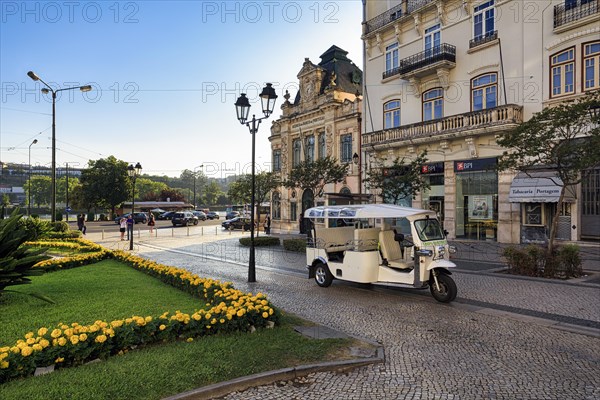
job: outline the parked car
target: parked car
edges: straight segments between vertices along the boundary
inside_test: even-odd
[[[186,226],[187,226],[191,224],[196,225],[197,225],[199,221],[198,218],[192,212],[188,211],[183,211],[185,212],[175,212],[171,220],[174,227],[175,226],[179,225]]]
[[[205,221],[207,219],[207,215],[202,211],[191,211],[193,215],[194,215],[201,221]]]
[[[226,215],[226,220],[229,220],[240,216],[240,212],[236,211],[228,211]]]
[[[140,223],[144,223],[144,224],[148,222],[148,216],[146,213],[140,212],[136,212],[138,213],[134,213],[134,220],[135,224]],[[130,214],[131,213],[127,213],[122,216],[118,216],[114,219],[115,223],[119,224],[122,217],[128,218]]]
[[[213,211],[208,211],[210,212],[206,213],[207,218],[211,220],[215,219],[219,219],[220,217],[218,213]]]
[[[222,223],[223,230],[224,229],[232,230],[237,229],[250,230],[251,228],[251,220],[250,218],[242,217],[234,217],[234,218],[226,220]]]
[[[157,218],[159,220],[171,220],[171,219],[176,212],[174,211],[168,211],[164,213],[159,215]]]

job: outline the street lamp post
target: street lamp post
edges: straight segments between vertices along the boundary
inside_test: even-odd
[[[35,138],[29,146],[29,159],[28,164],[29,168],[28,191],[28,202],[27,215],[30,216],[31,194],[31,146],[37,143],[39,141]]]
[[[135,200],[135,187],[137,176],[140,175],[142,168],[141,164],[138,162],[135,166],[131,165],[128,166],[127,171],[129,176],[132,180],[132,208],[131,215],[134,222],[130,234],[130,246],[129,250],[133,250],[133,227],[135,224],[134,210]]]
[[[66,185],[66,199],[65,197],[66,203],[65,210],[66,218],[66,222],[70,221],[69,220],[69,214],[70,210],[69,206],[69,162],[67,162],[66,164],[65,162],[66,169],[65,167]],[[79,165],[79,163],[77,162],[71,162],[70,164],[73,165]]]
[[[56,95],[58,92],[62,91],[79,89],[80,91],[85,92],[92,90],[91,85],[80,86],[63,88],[55,90],[51,87],[32,71],[30,71],[26,74],[33,80],[42,82],[46,87],[41,89],[44,94],[52,93],[52,163],[51,170],[52,168],[51,177],[51,221],[55,223],[56,217],[56,148],[55,125],[56,115],[55,111]]]
[[[248,127],[252,138],[251,180],[251,236],[249,260],[248,282],[256,282],[255,263],[254,225],[255,211],[255,135],[262,120],[268,118],[273,112],[277,96],[271,83],[267,83],[260,95],[263,114],[266,115],[262,118],[256,118],[253,114],[251,122],[246,122],[249,116],[250,104],[246,94],[242,93],[235,103],[237,118],[240,123]]]
[[[193,177],[194,178],[193,185],[194,194],[193,199],[194,209],[198,208],[197,207],[196,198],[196,182],[197,174],[196,170],[198,169],[202,169],[203,171],[204,165],[201,165],[194,168]]]

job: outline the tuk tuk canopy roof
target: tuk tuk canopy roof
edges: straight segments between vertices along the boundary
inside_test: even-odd
[[[413,215],[422,214],[436,215],[433,211],[390,204],[356,204],[358,205],[318,206],[307,209],[304,214],[304,218],[334,218],[357,219],[382,218],[401,218]]]

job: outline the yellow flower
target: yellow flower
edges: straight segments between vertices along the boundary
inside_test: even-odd
[[[73,345],[76,345],[79,341],[79,336],[74,335],[70,337],[70,340]]]
[[[48,329],[44,327],[43,327],[38,330],[38,336],[43,336],[47,333]]]
[[[26,357],[32,354],[34,348],[27,346],[22,349],[21,350],[21,355],[24,357]]]
[[[26,341],[27,344],[30,345],[35,343],[36,342],[34,338],[28,338]]]
[[[166,329],[166,325],[162,324],[159,326],[159,330],[162,331]]]
[[[100,335],[96,337],[95,341],[99,343],[102,343],[106,341],[107,339],[108,338],[104,335]]]
[[[32,348],[35,351],[40,351],[44,348],[38,343],[37,343],[33,345]]]
[[[186,340],[188,342],[192,342],[194,339],[191,337]]]
[[[237,311],[237,315],[238,317],[242,317],[244,315],[245,311],[244,309],[241,309]]]
[[[59,329],[54,329],[51,333],[51,337],[54,338],[58,338],[62,333],[63,332]]]
[[[3,361],[1,362],[0,363],[0,369],[5,369],[9,367],[9,363],[7,361]]]
[[[64,361],[64,358],[62,357],[58,357],[57,359],[56,357],[55,363],[60,363]]]
[[[3,360],[4,358],[8,357],[8,353],[0,353],[0,360]]]
[[[79,340],[82,341],[86,341],[87,339],[87,334],[83,333],[79,335]]]
[[[43,339],[38,343],[43,347],[41,348],[45,348],[49,346],[50,344],[50,343],[47,339]]]
[[[66,338],[62,337],[58,338],[58,345],[61,346],[65,346],[67,342]]]
[[[7,352],[11,349],[10,348],[9,346],[5,346],[0,348],[0,352]]]
[[[145,318],[145,322],[147,323],[152,321],[152,316],[146,316]]]
[[[221,318],[220,320],[219,318],[219,322],[222,324],[225,323],[225,319]]]
[[[21,348],[17,346],[15,346],[11,348],[11,351],[16,354],[16,353],[20,353],[21,352]]]
[[[263,312],[262,315],[263,318],[267,319],[269,316],[270,315],[266,312]]]
[[[34,334],[33,332],[28,332],[25,336],[26,339],[33,338]]]

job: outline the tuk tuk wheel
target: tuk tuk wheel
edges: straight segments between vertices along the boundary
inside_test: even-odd
[[[448,303],[452,301],[456,298],[457,294],[457,287],[453,279],[449,276],[440,272],[437,276],[437,278],[439,285],[439,291],[432,275],[429,282],[430,287],[430,291],[433,297],[438,301],[444,303]]]
[[[317,284],[321,287],[329,287],[333,280],[333,276],[330,272],[328,266],[322,263],[318,263],[315,267],[315,280]]]

